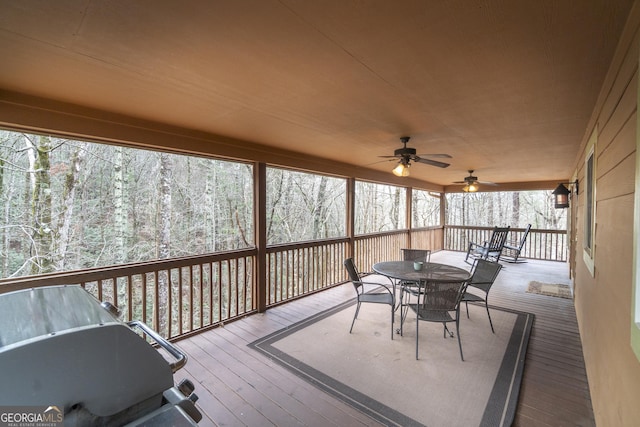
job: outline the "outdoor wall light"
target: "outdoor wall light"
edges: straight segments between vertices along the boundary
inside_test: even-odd
[[[561,209],[569,207],[569,202],[571,191],[564,185],[574,186],[576,196],[578,193],[579,188],[578,186],[578,182],[577,180],[573,182],[560,183],[552,193],[555,198],[555,209]]]
[[[404,161],[405,160],[401,160],[398,164],[393,170],[393,174],[399,177],[406,177],[410,175],[409,168],[409,163]]]

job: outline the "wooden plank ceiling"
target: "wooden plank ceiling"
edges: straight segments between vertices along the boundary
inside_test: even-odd
[[[297,152],[302,156],[311,155],[387,172],[395,163],[379,159],[400,147],[399,137],[409,135],[418,153],[447,153],[453,157],[447,170],[418,163],[410,168],[413,177],[443,186],[462,179],[471,168],[481,180],[500,182],[562,180],[569,178],[592,111],[633,0],[556,1],[468,0],[429,1],[419,0],[233,0],[210,1],[128,0],[0,0],[0,90],[42,97]]]

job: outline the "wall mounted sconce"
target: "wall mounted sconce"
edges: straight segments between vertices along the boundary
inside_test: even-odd
[[[560,183],[552,193],[555,197],[555,208],[560,209],[569,207],[569,201],[571,192],[565,185],[573,186],[577,196],[579,189],[578,180],[572,182]]]

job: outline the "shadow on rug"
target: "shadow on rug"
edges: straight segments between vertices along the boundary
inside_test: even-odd
[[[539,282],[535,281],[531,281],[526,292],[536,294],[571,299],[572,297],[570,286],[565,284],[552,284]]]
[[[385,425],[412,426],[508,426],[513,422],[533,318],[532,314],[491,307],[491,315],[495,329],[495,335],[491,331],[484,306],[469,306],[470,319],[462,315],[460,331],[465,361],[460,360],[457,339],[443,338],[442,325],[420,323],[420,360],[415,359],[416,336],[415,317],[406,320],[403,336],[395,335],[393,341],[389,337],[389,315],[386,306],[379,304],[367,304],[361,309],[351,335],[349,330],[355,307],[351,300],[248,344],[297,375]]]

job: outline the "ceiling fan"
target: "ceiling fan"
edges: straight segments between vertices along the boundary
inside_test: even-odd
[[[427,164],[445,169],[450,164],[442,162],[425,158],[425,157],[440,158],[451,158],[451,156],[447,154],[425,154],[417,155],[415,148],[407,147],[407,143],[411,138],[407,136],[399,138],[404,145],[403,147],[395,150],[393,156],[378,156],[382,158],[399,159],[398,164],[393,170],[393,173],[397,176],[409,176],[410,161]]]
[[[462,190],[465,192],[474,192],[478,191],[480,184],[485,185],[497,186],[498,184],[492,182],[484,181],[479,181],[477,177],[473,175],[474,170],[468,170],[469,176],[465,177],[463,181],[457,181],[453,184],[464,184]]]

